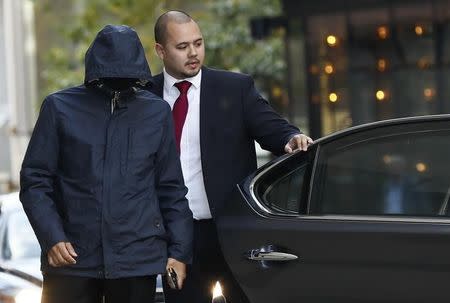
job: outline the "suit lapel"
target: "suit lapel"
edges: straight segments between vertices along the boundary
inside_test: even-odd
[[[204,66],[202,69],[201,89],[200,96],[200,138],[201,160],[204,182],[206,192],[210,206],[211,212],[214,212],[214,201],[209,180],[211,173],[209,169],[211,166],[209,155],[211,151],[209,149],[212,143],[210,140],[211,136],[211,130],[212,124],[215,118],[214,115],[214,93],[215,95],[213,81],[211,75],[212,71]]]
[[[210,75],[211,71],[207,68],[203,66],[202,71],[201,87],[200,98],[200,142],[202,159],[202,163],[204,172],[206,171],[204,166],[207,161],[208,150],[208,132],[211,126],[210,122],[212,118],[211,115],[213,112],[211,108],[213,104],[211,100],[214,93]]]

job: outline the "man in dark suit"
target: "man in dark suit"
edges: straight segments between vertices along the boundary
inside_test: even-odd
[[[192,266],[188,267],[187,278],[183,290],[177,291],[165,288],[166,303],[209,303],[214,282],[218,280],[222,283],[225,295],[231,303],[247,302],[246,298],[235,281],[223,257],[218,240],[214,219],[222,208],[226,206],[227,198],[237,183],[256,169],[255,139],[263,148],[277,154],[292,152],[297,149],[306,150],[312,140],[277,114],[255,89],[253,79],[247,75],[212,69],[202,66],[205,52],[202,34],[196,22],[186,13],[178,11],[169,11],[158,18],[155,27],[156,52],[164,64],[164,72],[154,77],[153,92],[162,97],[171,105],[174,119],[175,131],[185,182],[189,190],[187,197],[194,216],[194,258]]]

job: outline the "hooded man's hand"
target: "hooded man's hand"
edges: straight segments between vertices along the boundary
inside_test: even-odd
[[[76,260],[74,259],[77,255],[74,249],[71,244],[72,243],[66,242],[59,242],[52,247],[47,254],[48,260],[49,265],[55,267],[68,266],[66,265],[76,264]]]

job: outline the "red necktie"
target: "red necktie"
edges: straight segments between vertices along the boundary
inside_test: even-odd
[[[180,146],[181,136],[186,117],[188,110],[188,103],[187,92],[191,85],[191,83],[187,81],[182,81],[174,84],[180,92],[179,96],[176,100],[173,107],[172,113],[174,122],[175,134],[178,152],[180,153]]]

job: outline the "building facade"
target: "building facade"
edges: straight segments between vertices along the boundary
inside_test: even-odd
[[[373,121],[407,116],[437,114],[450,112],[450,0],[391,0],[387,1],[377,0],[307,0],[301,1],[283,0],[284,17],[287,30],[287,54],[289,87],[291,99],[289,112],[291,121],[301,126],[308,126],[310,134],[316,138],[347,127]]]

